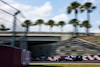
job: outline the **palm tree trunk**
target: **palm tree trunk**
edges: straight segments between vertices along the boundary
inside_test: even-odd
[[[41,24],[39,24],[39,32],[41,32]]]
[[[90,17],[89,8],[87,11],[87,16],[88,24],[90,24]],[[89,36],[89,28],[88,31],[87,36]]]
[[[50,32],[52,32],[52,27],[50,27]]]
[[[77,19],[77,10],[75,10],[75,19]]]
[[[75,29],[75,33],[77,37],[78,35],[78,27],[76,22],[75,26],[76,24]],[[75,18],[77,21],[77,9],[75,9]]]
[[[86,28],[86,35],[89,36],[89,30],[90,29]]]
[[[77,36],[77,26],[73,26],[75,27],[75,33]]]
[[[74,29],[74,33],[76,37],[76,33],[77,29],[76,25],[73,25]],[[74,36],[74,35],[73,34],[73,36]]]
[[[63,32],[63,27],[61,25],[61,32]]]
[[[25,39],[24,45],[25,43],[24,48],[24,49],[28,49],[27,44],[28,46],[27,39],[28,41],[27,34],[28,34],[29,26],[28,25],[26,26],[25,37],[24,35]]]
[[[90,22],[90,17],[89,8],[87,11],[87,18],[89,24]]]

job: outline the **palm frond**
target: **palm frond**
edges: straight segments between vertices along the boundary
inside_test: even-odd
[[[80,6],[80,2],[79,4],[76,0],[75,2],[72,2],[71,5],[73,9],[75,9],[79,7]]]
[[[36,24],[43,24],[45,22],[41,19],[40,19],[36,21]]]
[[[69,6],[67,8],[67,12],[69,15],[72,11],[72,8],[73,7]]]
[[[90,28],[92,27],[86,19],[85,21],[83,21],[81,25],[83,26],[81,27]]]
[[[81,14],[82,13],[86,10],[81,10]]]
[[[96,9],[96,6],[92,6],[92,9]]]
[[[33,23],[29,20],[25,20],[21,25],[23,26],[21,27],[31,26],[32,24]]]
[[[10,28],[6,28],[3,24],[1,26],[0,24],[0,29],[1,31],[5,31],[10,30]]]

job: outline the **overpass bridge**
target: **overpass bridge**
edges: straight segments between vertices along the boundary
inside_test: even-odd
[[[72,37],[72,33],[70,32],[71,33],[61,32],[63,33],[59,32],[30,32],[26,35],[28,36],[28,41],[55,41],[64,40],[68,38]],[[12,36],[12,32],[7,31],[4,31],[0,32],[0,37],[3,37],[5,40],[5,36],[7,39],[12,39],[10,37]],[[24,32],[17,32],[15,33],[16,37],[24,36]],[[1,38],[0,38],[1,41],[3,39]],[[48,39],[48,37],[49,37],[49,38]],[[41,38],[42,38],[42,39],[41,40]]]
[[[64,32],[30,32],[27,34],[28,40],[28,46],[31,45],[38,45],[51,43],[60,41],[68,39],[72,37],[73,35],[73,33],[71,32],[68,33]],[[2,43],[10,45],[12,40],[12,32],[8,31],[0,31],[0,43]],[[24,44],[20,41],[24,41],[24,33],[26,32],[17,32],[15,33],[16,37],[16,41],[15,46],[18,46],[19,48],[20,44]]]
[[[68,39],[76,35],[72,32],[30,32],[27,34],[28,40],[29,41],[60,41]],[[8,31],[0,31],[0,40],[9,40],[13,39],[11,38],[12,36],[12,32]],[[15,33],[17,40],[24,36],[24,32],[17,32]],[[90,36],[100,36],[100,34],[98,33],[90,33]],[[79,33],[79,36],[84,36],[87,34],[83,33]]]
[[[28,46],[31,45],[35,45],[48,44],[60,41],[66,40],[73,37],[74,36],[76,35],[72,32],[28,32],[27,36],[28,38]],[[0,43],[2,43],[10,45],[12,40],[12,32],[10,31],[0,31]],[[26,32],[24,32],[19,31],[15,33],[16,37],[16,41],[15,45],[19,47],[19,46],[22,47],[19,45],[24,43],[21,41],[24,41],[24,33]],[[100,36],[100,34],[98,33],[90,33],[90,36]],[[79,33],[79,36],[84,36],[87,34],[83,33]]]
[[[74,35],[75,37],[75,34],[71,32],[30,32],[27,34],[28,40],[28,51],[29,49],[32,53],[32,56],[39,56],[44,55],[48,56],[52,55],[56,55],[55,50],[56,52],[56,48],[57,50],[59,46],[61,47],[61,45],[55,46],[58,45],[55,43],[61,41],[66,40],[73,37]],[[0,31],[0,43],[2,43],[10,45],[10,44],[12,40],[12,32],[8,31]],[[22,46],[24,39],[23,35],[24,37],[24,32],[17,32],[15,33],[16,37],[16,41],[15,46],[19,47],[23,47],[23,44]],[[98,33],[90,33],[90,36],[100,36],[100,34]],[[87,34],[83,33],[79,33],[79,36],[84,36]],[[63,45],[63,46],[67,46],[65,45],[67,44]],[[69,53],[64,53],[67,54]]]

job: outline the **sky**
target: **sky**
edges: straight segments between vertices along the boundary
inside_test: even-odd
[[[92,29],[91,27],[90,32],[100,32],[99,28],[98,27],[100,24],[100,8],[99,3],[100,5],[100,0],[2,0],[8,3],[14,7],[20,10],[21,10],[21,12],[25,15],[26,19],[21,17],[22,16],[18,15],[18,19],[22,22],[18,22],[17,20],[17,25],[16,30],[20,31],[24,29],[24,28],[21,27],[21,23],[25,20],[28,19],[32,21],[34,23],[37,21],[35,20],[42,19],[43,19],[45,23],[49,20],[51,20],[51,19],[55,21],[55,23],[58,23],[60,21],[65,21],[66,25],[63,28],[64,32],[72,32],[73,30],[73,26],[67,23],[70,21],[70,20],[75,18],[74,15],[73,11],[71,14],[67,14],[66,11],[68,10],[66,10],[69,5],[73,2],[76,1],[82,4],[84,4],[86,2],[92,2],[94,6],[98,7],[89,15],[91,16],[90,19],[91,19],[90,22],[92,26]],[[11,22],[13,22],[13,17],[1,11],[0,12],[0,18],[2,18],[6,20],[6,21],[0,19],[0,24],[4,24],[6,27],[11,28],[12,31],[12,24]],[[1,2],[0,3],[0,8],[5,10],[13,14],[17,11],[9,7]],[[78,13],[78,19],[80,22],[80,23],[85,20],[87,20],[87,16],[86,12],[82,13]],[[49,32],[50,27],[45,25],[42,25],[41,31],[42,30],[44,32]],[[36,31],[34,32],[38,31],[39,27],[40,26],[31,26],[29,30],[32,31]],[[52,28],[52,32],[60,32],[60,27],[55,26]],[[80,28],[79,26],[79,31],[81,32],[85,32],[85,28]],[[9,22],[7,22],[8,20]]]

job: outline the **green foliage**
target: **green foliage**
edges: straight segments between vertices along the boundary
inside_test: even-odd
[[[81,13],[84,13],[82,12],[86,11],[81,9]]]
[[[80,7],[81,11],[82,12],[86,10],[88,10],[88,13],[91,13],[95,8],[96,10],[96,6],[92,6],[94,5],[90,2],[87,2]]]
[[[63,26],[65,25],[65,22],[63,21],[59,21],[58,26],[64,27]]]
[[[45,22],[41,19],[37,20],[35,24],[39,24],[40,25],[44,23]]]
[[[0,30],[2,31],[6,31],[11,29],[5,27],[4,25],[0,25]]]
[[[73,24],[71,25],[75,26],[79,25],[79,21],[77,19],[73,19],[69,21],[69,24]]]
[[[22,22],[22,27],[25,27],[33,25],[31,24],[33,23],[29,20],[25,20],[23,24]]]
[[[41,25],[45,23],[44,22],[42,19],[38,19],[34,25],[39,25],[39,31],[41,31]]]
[[[70,6],[67,7],[67,13],[70,14],[74,9],[75,13],[77,13],[80,6],[80,2],[79,4],[76,0],[75,2],[72,2]]]
[[[75,2],[71,3],[72,9],[75,9],[79,7],[80,6],[80,2],[79,4],[76,0]]]
[[[70,6],[67,7],[67,13],[70,14],[73,10],[75,14],[75,17],[76,19],[71,19],[73,20],[69,21],[69,24],[73,24],[74,28],[75,26],[75,31],[77,37],[78,35],[76,32],[78,32],[78,26],[77,28],[79,21],[75,20],[77,19],[77,14],[78,14],[81,4],[76,1],[75,1],[71,3]]]
[[[39,25],[36,23],[32,24],[35,25]]]
[[[91,2],[87,2],[83,5],[85,9],[89,9],[92,5],[92,3]]]
[[[5,28],[5,26],[3,25],[1,25],[1,28]]]
[[[50,20],[46,23],[44,24],[51,26],[49,27],[53,27],[55,24],[56,23],[52,20]]]
[[[69,14],[73,11],[72,10],[71,6],[68,6],[67,11],[68,15]]]
[[[91,28],[91,26],[88,21],[83,21],[81,25],[80,23],[80,27]]]
[[[93,6],[90,8],[95,9],[96,9],[96,6]]]

